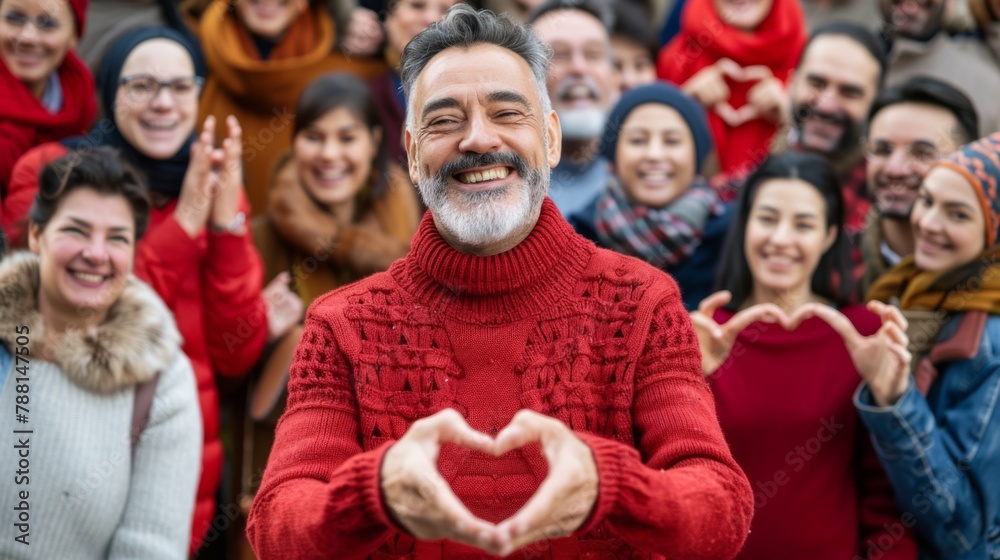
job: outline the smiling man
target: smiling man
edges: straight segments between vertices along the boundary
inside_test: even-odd
[[[409,103],[405,136],[411,176],[429,208],[406,256],[386,272],[328,294],[313,304],[291,373],[288,403],[247,528],[252,544],[261,558],[486,558],[493,554],[521,558],[614,558],[643,554],[647,557],[733,558],[746,537],[753,506],[749,483],[728,452],[702,372],[697,340],[674,283],[667,275],[637,260],[599,249],[575,234],[546,195],[551,169],[560,161],[561,129],[546,92],[547,49],[531,31],[507,18],[459,5],[406,46],[402,59],[402,79]]]
[[[607,115],[617,99],[617,83],[610,32],[614,17],[610,4],[602,0],[547,0],[532,14],[529,23],[539,38],[553,50],[547,85],[553,108],[559,117],[562,133],[561,160],[553,170],[549,194],[564,216],[570,217],[607,188],[609,179],[608,162],[600,154],[599,140]]]

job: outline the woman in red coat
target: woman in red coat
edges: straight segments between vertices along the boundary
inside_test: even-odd
[[[722,173],[747,175],[766,157],[772,136],[787,113],[785,87],[798,61],[807,38],[804,16],[797,0],[688,0],[683,12],[681,30],[660,52],[657,69],[658,78],[675,83],[685,92],[701,102],[708,113]]]
[[[0,203],[6,196],[12,170],[18,158],[34,146],[85,132],[92,122],[96,113],[93,80],[89,71],[73,52],[84,26],[87,0],[3,0],[0,4]]]
[[[240,126],[232,116],[225,125],[229,132],[222,149],[213,149],[214,119],[209,118],[199,139],[195,135],[198,95],[205,69],[195,46],[179,33],[166,28],[142,28],[125,35],[111,47],[103,60],[99,77],[106,115],[112,116],[86,136],[58,144],[46,144],[31,151],[18,162],[10,198],[27,214],[22,200],[37,191],[37,169],[70,147],[81,151],[98,144],[116,146],[135,167],[147,175],[153,203],[148,232],[137,246],[135,274],[153,287],[174,314],[184,341],[183,348],[196,372],[204,429],[201,478],[195,504],[191,549],[196,551],[211,524],[223,463],[223,450],[219,437],[219,403],[215,375],[239,376],[248,372],[261,355],[268,336],[267,312],[262,290],[263,269],[245,220],[250,210],[241,183]],[[22,238],[21,217],[7,213],[4,224],[16,243]]]

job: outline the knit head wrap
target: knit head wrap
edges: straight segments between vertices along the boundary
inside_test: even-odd
[[[985,217],[985,225],[986,247],[996,244],[1000,230],[1000,180],[1000,133],[995,133],[969,144],[938,162],[937,166],[945,167],[959,173],[968,181],[975,191]]]
[[[78,39],[83,37],[86,20],[86,12],[89,4],[89,0],[66,0],[74,17],[76,25],[76,35]]]
[[[697,102],[672,85],[662,82],[657,82],[635,88],[626,92],[612,110],[606,122],[600,145],[601,154],[608,162],[614,162],[618,139],[621,127],[629,115],[636,107],[648,103],[657,103],[665,105],[677,111],[684,120],[691,132],[695,147],[695,169],[697,174],[701,173],[703,163],[712,146],[711,134],[704,110]]]

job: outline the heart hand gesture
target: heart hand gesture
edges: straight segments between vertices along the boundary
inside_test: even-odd
[[[531,499],[513,516],[496,526],[501,545],[501,555],[507,555],[534,542],[570,535],[580,527],[589,515],[596,502],[598,491],[598,476],[596,464],[591,449],[560,421],[531,410],[521,410],[514,417],[511,423],[496,436],[494,453],[498,456],[529,443],[538,441],[548,464],[548,475]]]
[[[492,455],[494,439],[471,428],[459,412],[453,409],[446,409],[413,423],[405,434],[385,453],[381,467],[381,485],[387,508],[397,521],[414,537],[427,540],[447,539],[479,548],[497,555],[501,549],[495,526],[474,516],[457,497],[438,471],[437,461],[442,443],[450,442]]]
[[[471,428],[456,410],[446,409],[418,421],[385,454],[381,469],[381,484],[386,504],[393,517],[416,538],[433,540],[445,538],[479,548],[493,554],[504,556],[538,541],[566,536],[579,529],[594,507],[598,492],[598,476],[596,464],[591,449],[560,421],[530,410],[520,410],[495,439]],[[534,442],[539,442],[549,467],[547,476],[531,499],[512,517],[496,525],[477,518],[461,502],[436,469],[441,443],[450,442],[496,456]]]
[[[907,348],[909,340],[906,334],[907,322],[900,311],[894,307],[877,301],[867,303],[867,308],[881,317],[882,324],[878,331],[870,336],[862,336],[845,316],[833,308],[820,304],[808,304],[803,308],[806,313],[822,318],[842,337],[858,372],[868,385],[878,406],[891,406],[903,395],[909,384],[911,355]]]
[[[698,338],[702,355],[703,371],[706,376],[712,375],[727,359],[738,334],[752,323],[759,321],[773,323],[777,322],[789,323],[785,313],[774,303],[764,303],[751,306],[738,312],[727,322],[721,325],[713,319],[715,311],[729,302],[733,295],[727,291],[721,291],[713,294],[702,301],[697,311],[691,313],[691,319]]]

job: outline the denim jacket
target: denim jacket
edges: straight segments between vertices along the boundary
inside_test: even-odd
[[[876,405],[868,387],[863,383],[855,394],[855,406],[871,434],[875,448],[893,484],[904,525],[913,527],[921,547],[920,559],[979,560],[1000,560],[1000,411],[997,406],[1000,395],[1000,316],[987,316],[981,311],[953,315],[941,331],[923,366],[935,368],[939,376],[923,395],[912,377],[907,390],[893,407],[880,407]]]

